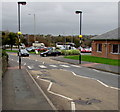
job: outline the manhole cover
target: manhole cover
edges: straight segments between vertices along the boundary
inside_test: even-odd
[[[74,100],[72,101],[78,104],[85,105],[92,105],[94,103],[100,103],[101,101],[97,99],[91,99],[89,100]]]

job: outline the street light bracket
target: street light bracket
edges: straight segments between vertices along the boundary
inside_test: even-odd
[[[78,14],[83,12],[82,11],[77,11],[74,13]]]
[[[26,5],[26,2],[20,1],[22,2],[18,2],[18,4]]]

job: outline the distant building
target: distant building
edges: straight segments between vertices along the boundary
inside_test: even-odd
[[[92,56],[102,57],[106,58],[115,59],[120,59],[120,31],[119,33],[120,29],[120,28],[115,29],[113,30],[98,36],[91,38],[92,40]]]

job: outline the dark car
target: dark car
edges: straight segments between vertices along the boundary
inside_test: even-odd
[[[21,48],[20,53],[18,51],[18,57],[19,55],[20,54],[21,57],[29,57],[29,54],[27,50],[26,49],[22,49]]]
[[[49,56],[56,56],[61,55],[61,52],[60,51],[52,50],[48,50],[48,51],[40,53],[40,55],[44,57]]]

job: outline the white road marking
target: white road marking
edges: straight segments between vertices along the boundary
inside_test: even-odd
[[[86,78],[95,80],[104,86],[108,88],[120,90],[120,89],[115,87],[109,86],[101,81],[94,78],[87,77],[83,76],[77,75],[73,72],[71,71],[73,74],[74,75],[78,77]],[[62,68],[62,70],[63,70],[63,69]]]
[[[71,104],[71,108],[72,112],[75,112],[75,104],[72,100]]]
[[[35,80],[32,76],[27,69],[26,70],[31,78],[38,88],[42,93],[43,95],[46,99],[53,109],[54,110],[56,111],[57,109],[56,108],[47,96],[42,89]]]
[[[102,72],[100,71],[95,69],[91,69],[97,72]]]
[[[83,68],[81,66],[75,65],[70,65],[74,67]]]
[[[26,65],[26,63],[23,64]]]
[[[99,80],[97,80],[97,81],[106,87],[110,87],[109,86]]]
[[[30,69],[33,69],[33,66],[26,66]]]
[[[11,60],[13,60],[12,58]]]
[[[55,65],[48,65],[52,67],[58,67]]]
[[[36,77],[39,78],[39,76]]]
[[[60,66],[68,68],[69,67],[71,66],[65,65],[60,65]]]
[[[39,65],[40,68],[47,68],[47,67],[43,65]]]
[[[71,101],[71,108],[72,112],[75,112],[75,102],[74,104],[73,99],[70,98],[57,93],[50,91],[51,88],[53,83],[49,81],[44,79],[39,79],[50,83],[48,87],[47,91],[52,94],[66,99]]]
[[[39,60],[34,60],[37,61]]]

